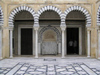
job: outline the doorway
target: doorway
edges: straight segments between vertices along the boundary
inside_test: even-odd
[[[32,28],[21,28],[21,55],[32,55],[33,51],[32,53]]]
[[[79,54],[79,28],[68,28],[67,31],[67,53],[68,55],[73,54]]]

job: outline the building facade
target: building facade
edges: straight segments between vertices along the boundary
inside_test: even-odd
[[[35,59],[44,55],[60,55],[61,58],[67,57],[67,55],[77,55],[81,56],[84,55],[88,57],[92,57],[100,59],[100,13],[100,1],[98,0],[0,0],[0,59],[7,58],[11,58],[15,56],[26,55],[33,55]]]

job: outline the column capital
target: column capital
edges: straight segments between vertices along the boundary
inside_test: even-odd
[[[88,26],[87,31],[91,31],[91,27],[90,29]]]
[[[100,30],[100,26],[97,26],[97,30]]]
[[[65,31],[66,27],[66,25],[61,25],[60,27],[62,31]]]
[[[90,33],[90,30],[87,30],[87,33]]]
[[[38,30],[39,29],[39,25],[34,25],[34,30]]]
[[[97,58],[100,60],[100,57]]]
[[[100,29],[98,29],[99,34],[100,33]]]
[[[88,28],[91,27],[91,24],[86,24],[87,29]]]
[[[14,27],[13,26],[9,26],[9,30],[13,30]]]
[[[0,26],[0,29],[3,29],[3,26]]]
[[[100,28],[100,25],[97,25],[98,28]]]

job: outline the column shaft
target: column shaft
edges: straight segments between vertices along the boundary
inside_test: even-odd
[[[12,39],[13,35],[13,30],[10,30],[10,58],[13,58],[13,37]]]
[[[87,31],[87,57],[90,57],[90,31]]]
[[[36,44],[35,47],[36,51],[35,49],[35,58],[38,58],[38,30],[35,30],[36,34],[35,43]]]
[[[98,30],[98,52],[97,50],[98,59],[100,59],[100,30]]]
[[[64,44],[64,30],[62,30],[62,58],[66,57],[63,55],[65,54],[64,47],[65,49]]]
[[[2,29],[0,29],[0,59],[2,59]]]

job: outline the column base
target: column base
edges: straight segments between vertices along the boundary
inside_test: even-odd
[[[100,57],[97,58],[100,59]]]
[[[64,56],[60,57],[63,59],[66,57]]]
[[[89,57],[91,56],[86,56]]]
[[[36,59],[38,59],[38,56],[35,56]]]
[[[14,56],[10,56],[11,60],[13,57]]]
[[[4,58],[0,57],[0,60]]]

